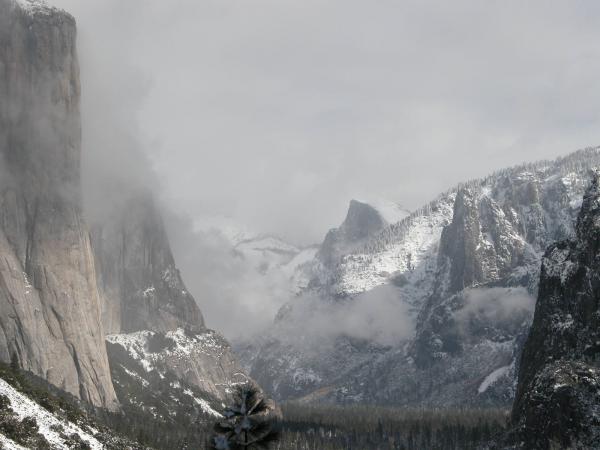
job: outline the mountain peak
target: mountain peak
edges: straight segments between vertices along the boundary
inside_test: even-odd
[[[45,0],[8,0],[11,4],[18,6],[22,10],[27,13],[33,15],[37,15],[54,16],[59,15],[64,17],[68,17],[74,20],[70,14],[63,10],[47,3]]]
[[[317,256],[326,266],[330,266],[338,261],[341,256],[362,243],[384,228],[388,224],[377,210],[369,204],[354,199],[350,201],[348,211],[345,220],[339,228],[331,229],[326,236]]]
[[[584,195],[580,213],[577,220],[576,231],[581,244],[589,244],[591,238],[594,242],[598,240],[596,230],[600,230],[600,172],[596,169],[590,169],[591,183]]]
[[[358,201],[354,199],[350,201],[348,212],[344,222],[342,226],[348,239],[357,240],[366,238],[385,227],[387,223],[378,210],[369,204]]]

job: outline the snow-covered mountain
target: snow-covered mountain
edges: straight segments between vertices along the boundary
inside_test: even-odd
[[[215,217],[197,220],[194,227],[196,232],[207,233],[213,233],[221,237],[225,243],[231,247],[233,256],[240,259],[259,275],[272,280],[280,284],[281,279],[288,288],[289,294],[293,296],[307,287],[309,281],[303,268],[308,263],[312,261],[318,249],[317,245],[300,247],[272,234],[256,233],[226,217]]]
[[[509,404],[514,394],[517,357],[531,321],[542,253],[549,243],[571,236],[590,168],[600,164],[600,150],[595,148],[580,151],[555,161],[542,161],[499,171],[483,179],[470,181],[453,188],[399,222],[387,224],[374,208],[357,202],[351,203],[348,215],[341,227],[329,232],[315,258],[302,268],[310,282],[305,294],[281,309],[272,332],[247,348],[243,358],[252,375],[279,398],[298,398],[340,401],[369,401],[405,404],[453,405],[460,404]],[[336,336],[320,334],[325,315],[330,314],[331,323],[339,324],[343,317],[336,313],[340,308],[361,310],[364,301],[375,303],[382,314],[364,322],[353,320]],[[396,342],[368,338],[377,335],[370,327],[394,332]],[[331,305],[325,309],[306,305]],[[302,320],[301,328],[293,324]]]

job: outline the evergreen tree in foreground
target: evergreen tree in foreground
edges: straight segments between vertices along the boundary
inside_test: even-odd
[[[215,450],[268,450],[279,438],[279,433],[274,429],[270,406],[266,402],[260,389],[254,383],[247,383],[237,387],[235,392],[233,405],[225,410],[223,419],[219,420],[215,425],[209,448]]]

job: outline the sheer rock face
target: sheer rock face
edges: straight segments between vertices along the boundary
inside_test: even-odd
[[[513,441],[528,448],[548,448],[552,445],[573,448],[597,448],[600,444],[600,394],[598,390],[600,383],[599,357],[600,350],[600,181],[598,173],[594,172],[592,184],[586,192],[577,222],[575,239],[558,243],[549,247],[543,259],[536,310],[530,333],[523,352],[519,375],[518,388],[512,415],[513,429]]]
[[[368,238],[373,236],[384,228],[387,224],[378,211],[370,205],[352,199],[350,203],[347,215],[344,221],[340,227],[329,231],[317,255],[318,259],[323,263],[325,267],[330,267],[339,262],[339,258],[348,253],[365,242]]]
[[[485,278],[481,258],[481,248],[478,244],[481,231],[481,226],[477,204],[477,198],[467,189],[461,189],[457,194],[454,205],[453,218],[452,222],[443,229],[438,259],[439,266],[448,265],[449,274],[442,288],[449,293],[455,293],[465,288],[479,283]]]
[[[443,229],[440,241],[440,247],[438,255],[438,277],[435,289],[435,295],[442,297],[455,294],[463,289],[505,277],[515,265],[522,264],[522,256],[526,240],[520,235],[516,221],[507,216],[496,200],[488,196],[482,196],[469,188],[461,188],[455,198],[452,222]]]
[[[79,72],[75,45],[76,29],[74,19],[62,11],[36,3],[0,0],[0,198],[0,358],[8,362],[14,353],[24,368],[44,377],[50,382],[95,405],[113,408],[116,404],[104,342],[93,258],[88,231],[81,214],[80,161],[81,148],[79,103],[80,95]]]
[[[193,297],[188,292],[182,280],[174,260],[162,219],[150,195],[140,195],[125,203],[125,207],[114,213],[104,224],[93,227],[92,237],[96,260],[97,277],[103,303],[102,314],[104,327],[106,334],[128,333],[145,330],[162,333],[182,328],[197,334],[205,329],[202,315]]]
[[[457,193],[454,204],[452,221],[442,231],[438,256],[436,277],[432,293],[425,303],[418,318],[417,333],[412,353],[415,360],[420,366],[428,366],[444,354],[460,354],[464,346],[462,341],[468,340],[458,324],[456,318],[469,304],[469,289],[475,287],[495,288],[528,285],[528,280],[509,281],[505,280],[516,267],[528,266],[525,260],[526,250],[530,255],[530,259],[536,260],[534,251],[520,232],[518,220],[506,214],[494,198],[480,194],[468,188],[462,188]],[[529,322],[528,314],[522,309],[510,314],[512,325],[502,318],[496,326],[488,322],[478,330],[470,330],[475,334],[484,335],[494,328],[502,329],[505,334],[512,336],[518,335],[524,321]],[[503,294],[513,295],[509,290]],[[495,297],[493,292],[487,297]]]
[[[192,386],[200,403],[195,406],[207,405],[216,410],[221,410],[221,402],[227,401],[234,385],[247,379],[240,369],[228,343],[220,334],[206,328],[199,308],[184,284],[175,263],[161,216],[150,194],[146,193],[132,196],[105,218],[104,223],[93,225],[92,236],[99,290],[102,301],[102,315],[113,379],[116,384],[119,399],[124,406],[140,407],[132,402],[131,395],[123,386],[142,382],[139,388],[146,392],[164,392],[167,397],[177,396],[181,386]],[[164,379],[172,380],[172,385],[165,385]]]

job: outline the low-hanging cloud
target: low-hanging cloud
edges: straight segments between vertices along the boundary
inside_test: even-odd
[[[521,326],[523,322],[530,319],[535,308],[535,298],[523,287],[503,288],[497,287],[495,288],[475,288],[467,290],[464,294],[464,305],[456,315],[457,322],[460,328],[464,329],[474,323],[485,324],[490,327],[506,327],[517,328]]]
[[[62,7],[75,16],[78,23],[78,55],[81,68],[82,164],[82,182],[86,217],[92,222],[101,221],[115,209],[125,204],[130,197],[147,190],[160,192],[160,178],[154,170],[150,156],[152,147],[157,144],[151,142],[147,131],[140,126],[140,113],[151,90],[153,75],[139,67],[132,56],[136,51],[132,38],[136,35],[135,21],[139,11],[133,4],[113,0],[84,2],[68,0],[49,1]]]
[[[318,343],[317,348],[333,343],[339,336],[347,337],[384,345],[396,345],[414,335],[415,314],[409,306],[402,301],[398,288],[391,285],[384,285],[356,297],[335,301],[324,301],[321,297],[307,294],[294,300],[281,312],[286,316],[284,320],[278,320],[273,333],[278,339],[292,343],[298,340],[312,340]]]
[[[243,254],[235,250],[230,240],[217,230],[197,230],[190,218],[172,213],[167,213],[165,223],[170,236],[171,245],[187,287],[194,295],[199,304],[209,326],[222,332],[229,338],[237,340],[249,337],[266,329],[272,324],[274,316],[282,305],[292,299],[289,280],[282,271],[274,270],[262,274],[253,262],[245,258]]]

